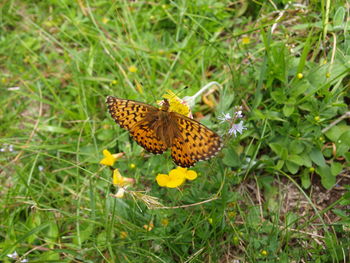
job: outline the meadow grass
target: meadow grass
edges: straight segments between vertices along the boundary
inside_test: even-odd
[[[283,0],[267,1],[83,1],[29,1],[7,0],[0,4],[0,101],[2,105],[0,112],[0,262],[151,262],[346,262],[350,261],[349,168],[350,131],[348,121],[350,54],[349,21],[349,2],[343,0],[301,1],[295,5]],[[116,125],[109,115],[105,101],[107,95],[140,101],[155,105],[169,89],[181,98],[195,94],[202,87],[214,81],[220,84],[209,87],[210,94],[198,97],[192,111],[197,120],[219,133],[224,139],[224,149],[215,157],[190,168],[198,173],[198,178],[175,189],[160,187],[155,179],[159,173],[166,174],[175,167],[168,152],[162,155],[153,155],[146,152],[130,138],[128,132]],[[105,148],[112,153],[124,152],[124,156],[113,165],[123,176],[135,179],[135,183],[127,189],[122,198],[114,197],[118,190],[112,183],[112,170],[99,163]],[[227,134],[231,126],[216,119],[224,113],[234,114],[235,106],[242,106],[245,130],[236,136]]]

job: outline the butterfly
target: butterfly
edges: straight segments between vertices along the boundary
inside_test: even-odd
[[[146,150],[154,154],[161,154],[165,151],[170,148],[172,158],[176,165],[183,167],[190,167],[200,160],[207,160],[215,155],[222,147],[222,141],[219,135],[202,124],[192,119],[178,113],[169,111],[169,103],[167,99],[164,99],[161,109],[141,102],[108,96],[106,100],[110,114],[117,124],[128,131],[133,139]]]

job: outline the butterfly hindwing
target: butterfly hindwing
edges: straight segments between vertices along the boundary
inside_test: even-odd
[[[145,149],[149,152],[153,153],[154,154],[160,154],[167,150],[167,147],[165,143],[157,137],[153,130],[144,125],[137,125],[137,126],[133,128],[130,132],[131,135],[136,142]]]
[[[177,122],[181,135],[181,137],[175,139],[173,144],[171,148],[172,153],[172,157],[175,163],[183,167],[187,167],[192,166],[198,161],[203,160],[207,160],[215,155],[222,147],[222,142],[220,136],[205,126],[196,121],[181,115],[177,114],[176,122]]]

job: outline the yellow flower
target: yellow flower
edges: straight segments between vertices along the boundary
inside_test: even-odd
[[[185,176],[184,178],[183,173],[179,172],[174,169],[175,170],[170,171],[169,175],[165,174],[158,174],[158,176],[156,178],[157,182],[159,186],[164,187],[175,188],[181,185],[185,180]]]
[[[133,163],[132,163],[128,166],[132,169],[133,169],[137,166]]]
[[[100,162],[100,164],[109,166],[113,166],[116,160],[121,158],[124,154],[125,153],[112,154],[106,149],[104,150],[103,151],[103,155],[105,156]]]
[[[159,186],[164,187],[166,187],[169,180],[168,176],[169,177],[167,174],[158,174],[156,178],[156,180]]]
[[[127,185],[133,184],[134,183],[134,179],[132,178],[124,177],[120,174],[119,169],[115,169],[113,173],[113,185],[121,187],[123,187]]]
[[[189,107],[185,102],[175,95],[176,94],[169,90],[167,90],[167,93],[169,94],[164,94],[163,97],[164,98],[168,100],[170,105],[169,110],[169,111],[174,112],[176,112],[182,115],[189,117],[191,114],[190,108]]]
[[[128,67],[129,72],[134,73],[138,71],[136,70],[138,70],[136,66],[133,65]]]
[[[119,82],[116,80],[115,80],[111,81],[112,86],[113,85],[115,85]]]
[[[235,217],[236,217],[236,212],[232,211],[228,213],[228,216],[232,218]]]
[[[120,238],[123,239],[124,239],[128,237],[128,233],[124,231],[121,231],[120,234]]]
[[[247,45],[245,44],[250,44],[250,38],[246,36],[244,37],[242,37],[242,44]]]
[[[107,17],[103,17],[102,19],[102,23],[105,24],[106,24],[110,21],[109,20]]]
[[[169,224],[169,220],[166,218],[165,218],[161,220],[161,224],[164,226],[167,226]]]
[[[146,224],[143,226],[145,230],[146,229],[147,231],[151,231],[154,227],[154,224],[152,222],[147,225]]]
[[[169,172],[168,180],[169,179],[167,183],[167,187],[171,188],[175,188],[181,185],[185,182],[185,178],[184,173],[179,170],[175,169],[174,169]]]
[[[193,180],[197,178],[197,176],[198,176],[196,172],[192,170],[187,170],[189,169],[178,166],[176,169],[184,174],[184,177],[189,180]]]
[[[185,182],[186,179],[191,180],[193,180],[198,177],[196,172],[191,170],[187,170],[187,168],[177,167],[176,169],[172,169],[169,173],[169,175],[165,174],[159,174],[156,178],[158,185],[162,187],[175,188],[181,185]]]
[[[303,78],[303,74],[302,73],[298,73],[297,76],[298,79],[302,79]]]
[[[261,255],[266,256],[267,256],[268,252],[266,250],[262,250],[261,253]]]

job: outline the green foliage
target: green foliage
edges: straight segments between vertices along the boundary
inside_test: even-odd
[[[236,260],[243,262],[345,262],[349,260],[349,240],[350,218],[345,207],[350,205],[349,170],[350,154],[349,99],[350,45],[348,15],[345,0],[312,2],[307,5],[294,5],[285,0],[267,1],[169,1],[156,2],[132,1],[25,1],[9,0],[0,5],[0,101],[3,105],[0,109],[0,262],[15,262],[6,255],[17,252],[21,259],[42,262],[232,262]],[[169,88],[180,97],[191,96],[213,80],[223,86],[212,89],[207,101],[198,99],[192,110],[204,119],[200,121],[223,136],[225,146],[218,156],[206,162],[200,162],[193,168],[200,176],[177,189],[160,188],[154,179],[158,173],[167,173],[174,167],[169,153],[158,156],[147,154],[108,115],[104,99],[109,95],[155,104]],[[113,197],[117,190],[111,183],[111,171],[99,164],[103,149],[108,149],[113,153],[124,152],[124,156],[114,166],[125,176],[136,180],[122,198]],[[223,113],[234,114],[234,106],[242,104],[245,129],[238,137],[227,134],[233,123],[221,123],[216,118]],[[136,66],[136,73],[128,69]]]

